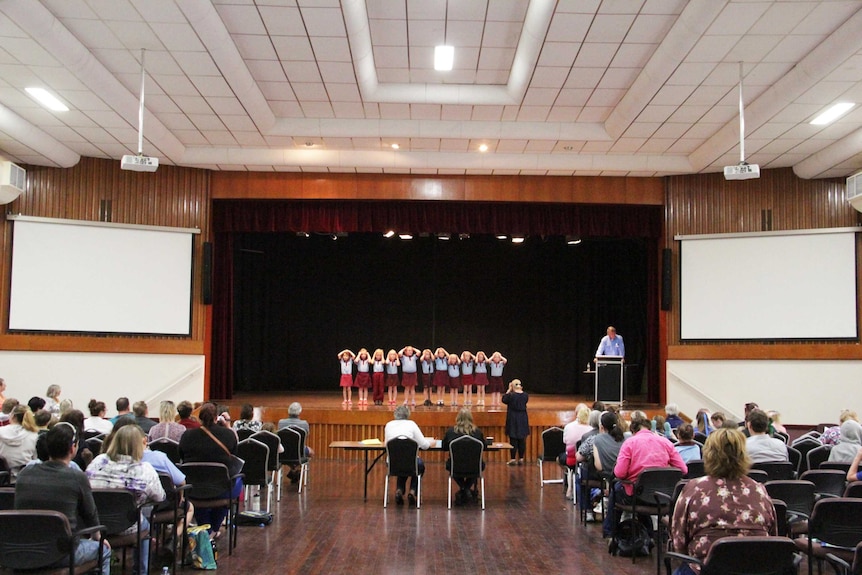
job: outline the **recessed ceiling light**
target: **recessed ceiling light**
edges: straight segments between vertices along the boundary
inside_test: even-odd
[[[856,103],[848,102],[842,102],[835,104],[813,119],[809,124],[816,125],[825,125],[834,121],[854,107]]]
[[[41,104],[52,111],[58,111],[62,112],[69,111],[69,108],[56,97],[45,89],[38,87],[28,87],[24,89]]]
[[[400,145],[397,143],[394,143],[390,145],[393,150],[397,150],[400,149]]]
[[[488,145],[483,143],[478,148],[479,151],[482,152],[486,152],[488,149]]]
[[[406,233],[402,233],[398,235],[401,240],[410,240],[413,238],[412,234]]]
[[[454,59],[454,47],[452,46],[440,45],[435,47],[434,64],[435,71],[450,71],[453,69]]]
[[[512,243],[516,244],[520,244],[524,242],[525,241],[525,237],[521,236],[513,236],[511,239]]]
[[[580,244],[582,240],[579,236],[566,236],[566,241],[567,245],[575,245]]]
[[[500,240],[504,240],[508,239],[508,236],[504,234],[498,234],[497,236],[496,234],[496,239]]]
[[[389,229],[385,234],[384,232],[384,237],[386,238],[390,238],[394,236],[395,234],[394,230]]]

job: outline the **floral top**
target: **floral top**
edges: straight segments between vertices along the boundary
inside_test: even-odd
[[[165,499],[165,493],[158,475],[150,463],[139,461],[133,461],[131,457],[126,455],[120,456],[118,461],[112,461],[107,454],[99,454],[87,468],[86,473],[92,488],[125,489],[132,492],[135,496],[138,505],[148,502],[159,502]]]
[[[261,431],[263,425],[261,421],[253,420],[245,420],[242,419],[234,421],[233,428],[235,431],[244,430],[249,430],[255,433]]]
[[[764,486],[746,476],[734,481],[706,476],[689,481],[683,489],[674,509],[671,531],[673,550],[704,560],[712,544],[719,538],[730,536],[763,536],[777,534],[777,525],[773,505]],[[691,568],[696,572],[700,571],[699,566],[691,564]]]

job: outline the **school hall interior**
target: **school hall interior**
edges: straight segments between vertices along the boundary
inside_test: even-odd
[[[527,457],[536,458],[542,429],[571,421],[576,403],[595,399],[593,363],[596,346],[610,324],[625,338],[627,366],[621,394],[626,406],[654,412],[673,401],[689,419],[702,407],[740,421],[747,401],[782,412],[782,422],[804,428],[836,420],[862,378],[858,325],[859,218],[847,180],[862,168],[862,5],[859,1],[711,0],[116,0],[6,0],[0,4],[0,197],[7,215],[0,223],[0,373],[14,398],[42,395],[53,382],[81,409],[94,397],[111,405],[119,395],[146,401],[153,416],[161,400],[218,401],[234,411],[250,400],[276,420],[296,398],[307,404],[321,471],[311,478],[309,493],[281,500],[276,524],[293,531],[318,505],[364,513],[370,529],[397,535],[380,510],[382,471],[372,472],[373,497],[365,504],[355,496],[364,471],[360,459],[328,448],[330,441],[380,436],[389,410],[342,410],[337,355],[340,350],[420,348],[500,352],[508,358],[505,379],[519,378],[536,398]],[[52,297],[28,300],[17,266],[29,256],[15,230],[62,220],[179,230],[188,235],[174,329],[112,327],[119,316],[154,315],[119,288],[116,309],[100,313],[103,301],[61,304],[80,324],[38,325],[23,315],[27,300],[43,311]],[[602,571],[642,573],[656,565],[608,557],[593,526],[582,527],[556,487],[537,487],[536,465],[512,471],[493,453],[489,508],[465,526],[445,511],[445,471],[432,457],[427,521],[397,519],[425,557],[417,572],[439,572],[478,552],[470,537],[500,538],[500,555],[476,561],[468,571],[495,573],[521,563],[528,571],[554,572],[559,566],[524,550],[547,532],[581,538],[584,546],[566,557]],[[358,552],[371,572],[401,571],[352,542],[347,547],[311,547],[298,572],[346,570]],[[529,540],[498,510],[550,513]],[[417,407],[415,418],[439,435],[456,412]],[[480,424],[502,437],[506,411],[484,409]],[[748,242],[739,251],[695,252],[701,241]],[[122,169],[122,157],[151,158],[159,160],[155,172]],[[724,168],[743,165],[757,166],[759,178],[726,180]],[[435,70],[435,46],[454,47],[452,70]],[[761,256],[746,257],[765,244],[789,236],[799,241]],[[28,89],[47,89],[65,110],[49,110]],[[62,258],[38,284],[64,286]],[[827,123],[810,123],[835,104],[855,104]],[[761,295],[753,311],[733,316],[733,302]],[[240,547],[278,542],[269,526],[266,539],[241,535]],[[146,255],[154,274],[165,272],[167,258]],[[50,235],[47,251],[59,253],[66,242]],[[813,242],[835,236],[850,238],[840,246]],[[99,272],[84,272],[95,285],[108,283]],[[81,266],[100,260],[81,248]],[[227,568],[248,569],[254,553]],[[109,326],[88,327],[92,317],[103,315]],[[443,532],[463,543],[443,546]],[[123,244],[157,250],[146,240]],[[780,300],[775,316],[759,314]],[[346,524],[338,540],[356,537]],[[351,485],[342,490],[344,465]]]

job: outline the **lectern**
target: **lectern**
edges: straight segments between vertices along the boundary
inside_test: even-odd
[[[595,400],[605,402],[622,404],[623,400],[624,380],[623,357],[617,356],[598,356],[596,360],[595,391]]]

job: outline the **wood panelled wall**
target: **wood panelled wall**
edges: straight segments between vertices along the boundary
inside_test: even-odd
[[[677,176],[667,178],[667,189],[665,227],[665,247],[673,249],[673,309],[664,315],[667,328],[668,359],[862,359],[862,347],[856,342],[744,343],[680,343],[679,256],[679,242],[674,241],[674,236],[682,235],[844,227],[854,227],[860,224],[860,214],[845,201],[845,179],[804,180],[795,176],[791,169],[763,170],[761,179],[745,181],[726,181],[721,174]],[[862,251],[857,248],[857,259]]]
[[[18,199],[6,207],[7,213],[39,217],[99,221],[102,201],[110,201],[111,221],[118,223],[198,228],[203,232],[195,238],[192,337],[106,336],[8,333],[8,316],[11,261],[12,223],[3,218],[0,225],[3,259],[0,277],[0,350],[70,351],[203,354],[205,350],[206,308],[202,305],[200,288],[202,243],[209,239],[210,219],[209,171],[162,165],[156,173],[140,173],[121,170],[119,161],[83,158],[79,164],[68,169],[27,166],[27,189]]]

